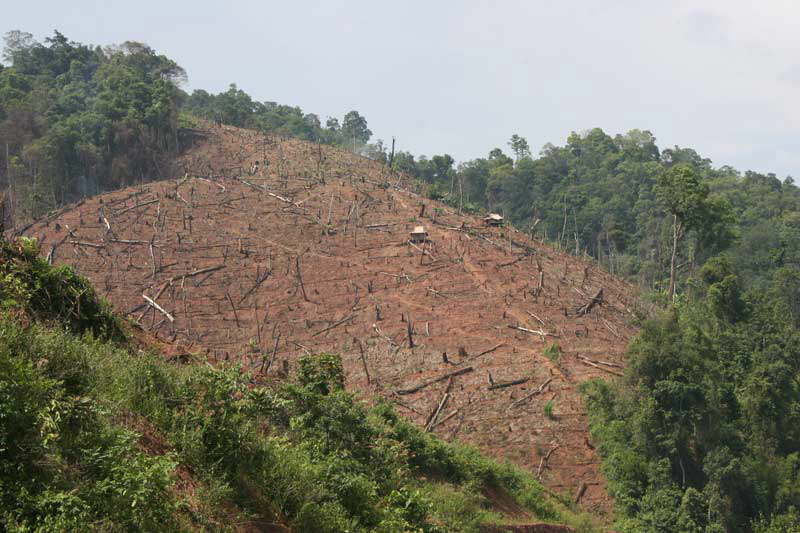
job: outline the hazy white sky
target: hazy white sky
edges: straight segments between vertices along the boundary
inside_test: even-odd
[[[397,137],[398,147],[418,154],[451,153],[458,161],[483,156],[496,145],[504,148],[513,132],[526,137],[535,151],[547,142],[562,144],[569,133],[599,126],[611,135],[635,128],[652,130],[661,149],[675,144],[692,147],[719,165],[798,176],[800,163],[800,2],[784,0],[618,1],[433,1],[271,1],[31,0],[3,5],[0,32],[18,28],[43,39],[56,28],[71,39],[92,44],[108,44],[131,40],[143,41],[179,62],[189,73],[189,87],[218,92],[234,82],[256,99],[297,105],[324,118],[356,109],[366,117],[377,139]]]

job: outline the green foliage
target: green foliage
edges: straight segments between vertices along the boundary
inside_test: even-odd
[[[1,168],[3,184],[9,184],[15,203],[14,215],[18,222],[39,217],[50,210],[85,196],[131,184],[143,178],[158,176],[176,150],[178,84],[185,80],[185,72],[173,61],[141,43],[126,42],[118,46],[100,48],[73,42],[57,31],[43,43],[36,42],[31,35],[19,31],[6,34],[5,58],[11,65],[0,72],[0,131],[9,149],[8,160],[3,150]]]
[[[543,408],[544,413],[547,418],[552,420],[556,418],[555,417],[553,411],[555,405],[554,400],[551,399],[546,402]]]
[[[6,317],[0,320],[0,486],[0,516],[7,529],[47,531],[84,529],[90,522],[102,529],[125,529],[136,530],[175,529],[175,502],[167,490],[172,482],[170,476],[175,464],[169,456],[155,457],[147,456],[137,449],[135,436],[129,431],[114,426],[102,404],[86,394],[90,389],[85,370],[84,347],[70,339],[35,328],[31,331],[24,331]]]
[[[543,355],[558,365],[562,354],[562,350],[559,344],[554,342],[546,347],[543,351]]]
[[[700,279],[691,282],[690,298],[646,323],[628,349],[629,364],[624,381],[614,386],[598,381],[584,385],[590,412],[590,426],[604,459],[603,467],[619,509],[619,528],[626,531],[772,531],[791,523],[800,504],[800,491],[796,490],[800,468],[800,339],[788,300],[778,295],[784,282],[783,272],[776,272],[771,290],[745,289],[730,260],[722,256],[708,261],[699,272]]]
[[[477,531],[477,525],[501,519],[487,510],[486,488],[509,492],[519,503],[544,519],[558,519],[562,514],[535,480],[511,466],[494,463],[473,449],[447,444],[402,419],[386,403],[367,410],[337,384],[341,364],[334,355],[306,357],[304,375],[314,377],[273,389],[251,385],[240,367],[214,368],[203,365],[175,368],[154,355],[134,354],[121,347],[34,326],[25,329],[7,317],[0,322],[0,480],[0,514],[10,527],[70,529],[91,522],[113,529],[177,529],[182,524],[215,524],[231,501],[251,515],[287,517],[297,530],[330,531]],[[202,513],[182,514],[188,504],[172,491],[178,463],[203,476],[195,480],[209,496]],[[139,451],[136,435],[119,424],[128,420],[147,420],[149,438],[162,441],[170,451],[165,455],[149,455]]]
[[[190,94],[182,93],[180,97],[180,108],[183,115],[199,117],[219,123],[254,129],[273,134],[288,136],[310,141],[337,145],[356,150],[364,149],[372,152],[374,156],[385,155],[382,144],[366,146],[373,133],[368,129],[366,119],[356,111],[350,111],[344,116],[341,126],[338,119],[330,118],[324,128],[318,116],[312,113],[306,113],[299,107],[294,107],[273,102],[259,102],[232,83],[226,91],[215,95],[201,89],[195,90]]]
[[[96,296],[93,288],[86,279],[76,275],[69,266],[53,267],[38,256],[38,246],[35,240],[23,238],[10,242],[0,238],[0,310],[19,310],[39,320],[49,321],[64,325],[74,332],[79,333],[90,331],[95,335],[108,338],[121,339],[123,335],[119,322],[112,314],[108,305]]]
[[[305,355],[298,360],[297,378],[301,385],[315,392],[322,394],[328,394],[333,391],[344,389],[344,371],[342,365],[341,360],[338,356],[330,354],[318,354],[316,355]]]

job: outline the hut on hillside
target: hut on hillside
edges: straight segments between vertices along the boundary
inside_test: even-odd
[[[502,226],[504,222],[504,217],[499,214],[495,213],[491,213],[483,219],[486,226]]]
[[[423,226],[415,226],[413,230],[410,234],[409,241],[415,243],[425,243],[428,239],[428,234]]]

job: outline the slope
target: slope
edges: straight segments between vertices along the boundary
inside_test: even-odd
[[[488,460],[474,449],[447,444],[399,417],[388,403],[369,408],[344,389],[341,360],[333,355],[308,355],[299,359],[295,378],[273,384],[255,379],[237,364],[176,364],[166,361],[144,334],[114,316],[89,283],[67,267],[53,267],[37,257],[37,249],[29,240],[0,241],[0,449],[0,513],[4,531],[134,530],[139,531],[384,531],[517,531],[521,521],[584,522],[523,471]],[[568,527],[527,523],[525,531],[574,531]]]
[[[508,459],[536,473],[549,488],[575,498],[594,512],[610,512],[596,453],[588,439],[586,413],[576,386],[587,379],[619,374],[627,341],[635,331],[631,325],[635,295],[630,286],[595,267],[591,262],[559,252],[512,229],[482,227],[480,220],[419,196],[414,184],[377,163],[331,147],[261,135],[251,131],[222,127],[196,131],[195,145],[181,160],[185,171],[182,179],[149,184],[95,197],[27,228],[24,235],[37,237],[50,262],[73,264],[115,307],[153,333],[216,361],[234,359],[257,372],[279,377],[287,375],[303,353],[325,351],[341,354],[349,388],[391,399],[406,417],[445,438],[471,442],[493,456]],[[409,244],[409,230],[423,224],[429,240]],[[584,315],[577,311],[602,290],[599,303]],[[256,161],[269,161],[254,176],[248,172]]]

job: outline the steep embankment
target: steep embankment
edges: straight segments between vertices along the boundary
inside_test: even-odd
[[[551,497],[529,473],[491,461],[472,448],[448,444],[401,418],[388,403],[366,408],[353,393],[344,390],[344,374],[339,356],[327,354],[301,356],[292,379],[278,381],[241,371],[240,364],[172,364],[148,337],[120,320],[97,297],[90,283],[67,267],[47,265],[30,240],[0,241],[0,418],[0,513],[4,531],[140,531],[385,532],[574,531],[568,527],[529,523],[535,520],[578,525],[581,532],[595,531],[561,501]]]
[[[283,375],[304,352],[330,351],[343,355],[348,387],[391,398],[403,415],[424,426],[432,416],[431,430],[445,438],[470,442],[496,457],[507,458],[538,474],[548,487],[572,496],[581,491],[580,503],[595,512],[610,510],[597,456],[587,438],[586,410],[575,387],[586,379],[619,373],[624,348],[632,334],[633,288],[582,259],[569,256],[513,230],[483,227],[479,219],[463,215],[402,188],[409,183],[374,162],[330,147],[260,136],[254,132],[225,127],[204,131],[183,161],[185,176],[179,180],[154,183],[96,197],[25,230],[26,235],[40,238],[42,249],[54,263],[69,263],[91,280],[116,308],[159,336],[214,359],[239,359],[257,371]],[[419,224],[426,227],[429,243],[408,244],[409,231]],[[255,160],[270,162],[264,175],[249,176],[247,171]],[[602,289],[602,303],[583,315],[577,311]],[[407,391],[457,371],[458,375]],[[409,348],[409,328],[415,345]]]

